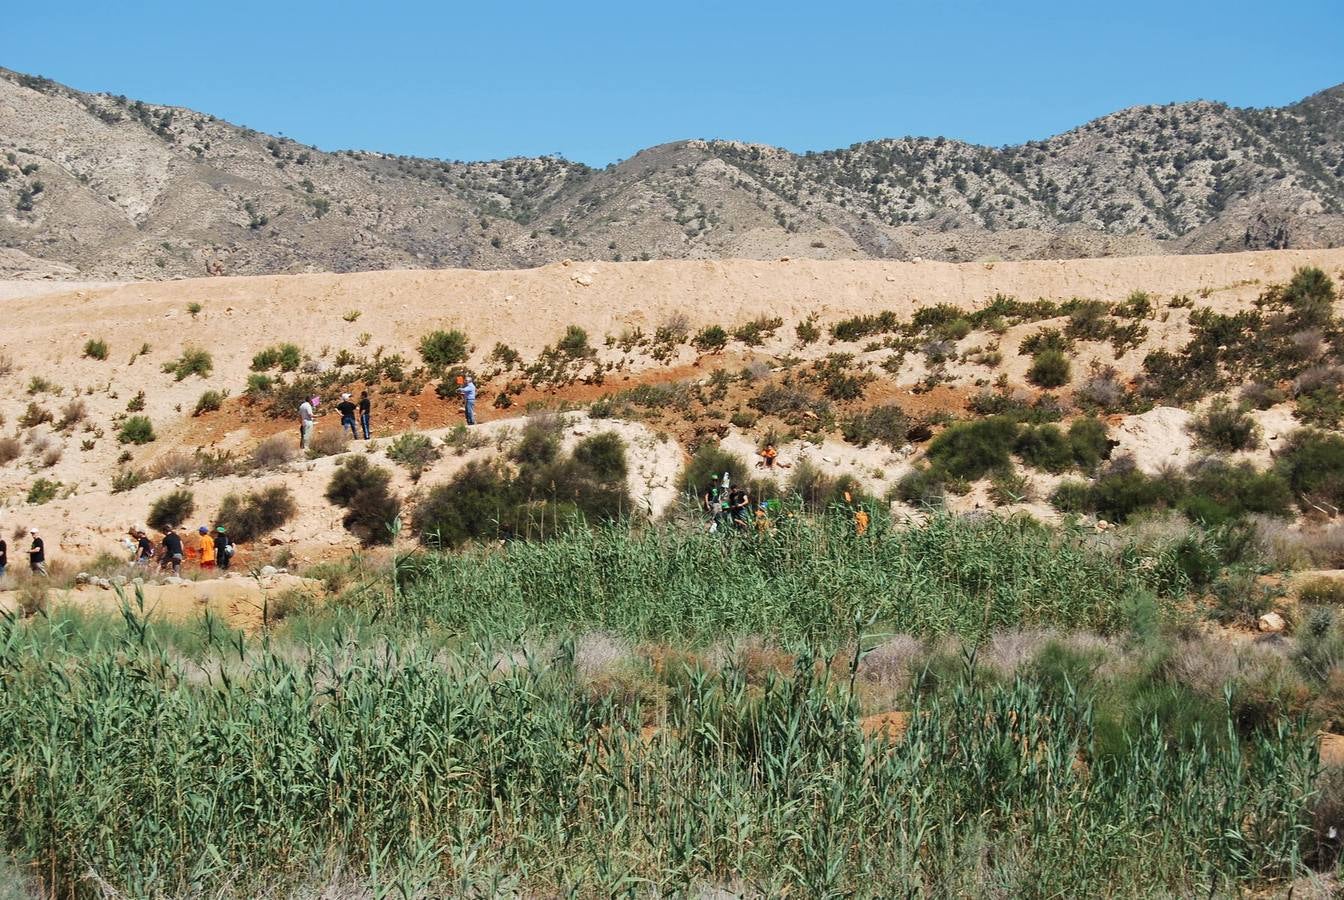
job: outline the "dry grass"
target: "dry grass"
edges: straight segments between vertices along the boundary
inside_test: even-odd
[[[178,478],[189,478],[196,474],[198,466],[195,456],[180,450],[172,450],[157,459],[150,468],[151,479]]]
[[[350,441],[348,434],[342,431],[331,429],[315,430],[311,438],[308,452],[309,458],[316,458],[335,455],[346,452]]]
[[[1344,523],[1334,522],[1320,526],[1297,526],[1283,520],[1265,516],[1253,516],[1251,519],[1260,555],[1274,567],[1283,569],[1306,568],[1344,568]]]
[[[261,441],[254,449],[251,456],[252,467],[256,469],[272,469],[292,461],[298,454],[293,438],[289,435],[282,433],[273,435]]]

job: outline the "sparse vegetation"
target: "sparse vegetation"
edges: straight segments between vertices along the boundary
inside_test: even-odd
[[[395,438],[386,451],[388,459],[401,465],[409,472],[413,481],[418,481],[423,471],[440,458],[442,452],[431,437],[414,432],[407,432]]]
[[[163,372],[173,375],[175,380],[180,382],[193,375],[203,378],[208,378],[213,369],[213,361],[209,352],[201,348],[185,348],[178,359],[165,363],[162,368]]]
[[[38,477],[31,485],[26,496],[26,502],[30,505],[42,505],[56,498],[62,487],[61,482]]]
[[[179,489],[159,497],[151,505],[145,521],[148,527],[161,532],[179,527],[191,517],[195,510],[195,501],[191,490]]]
[[[385,469],[371,464],[365,456],[353,455],[341,461],[325,492],[328,501],[344,509],[343,526],[367,545],[391,544],[401,511],[401,502],[390,490],[391,473]]]
[[[283,485],[274,485],[244,495],[230,494],[225,497],[215,518],[216,523],[225,527],[231,539],[244,543],[256,540],[269,534],[289,521],[297,514],[297,505],[289,488]]]
[[[123,444],[131,444],[140,445],[154,441],[156,437],[151,421],[147,416],[133,415],[124,420],[118,434],[118,441]]]
[[[85,344],[83,350],[83,356],[94,360],[103,361],[107,359],[109,352],[106,342],[101,339],[89,339]]]

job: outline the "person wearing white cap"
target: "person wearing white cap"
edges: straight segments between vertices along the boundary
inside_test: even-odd
[[[45,559],[45,549],[43,539],[39,536],[38,529],[34,527],[29,529],[29,534],[31,538],[31,545],[29,550],[31,571],[35,574],[46,575],[47,571]]]
[[[343,435],[346,429],[348,429],[352,439],[358,439],[359,435],[356,429],[355,413],[357,408],[355,403],[351,399],[351,393],[341,393],[339,402],[336,407],[341,417],[341,427]]]

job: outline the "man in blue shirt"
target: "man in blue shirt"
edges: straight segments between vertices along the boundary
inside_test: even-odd
[[[466,422],[469,426],[476,424],[474,410],[477,390],[472,377],[467,375],[464,385],[458,389],[458,393],[463,396]]]

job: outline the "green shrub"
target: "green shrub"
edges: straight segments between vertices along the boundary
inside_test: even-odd
[[[17,420],[19,425],[26,428],[31,428],[54,420],[53,413],[35,403],[30,401],[25,411]]]
[[[1234,465],[1218,460],[1208,460],[1192,470],[1186,495],[1181,500],[1180,507],[1189,518],[1211,527],[1221,525],[1251,513],[1281,517],[1289,514],[1293,504],[1293,494],[1286,480],[1276,472],[1258,472],[1248,461]]]
[[[595,355],[596,351],[590,344],[586,330],[576,325],[570,324],[556,345],[556,349],[565,356],[572,360],[587,358]]]
[[[148,475],[141,469],[119,469],[114,475],[110,483],[111,493],[119,493],[132,490],[149,480]]]
[[[297,370],[302,363],[302,354],[299,347],[291,343],[284,343],[266,348],[254,355],[250,368],[255,372],[264,372],[277,367],[284,372],[292,372]]]
[[[1013,451],[1026,464],[1041,470],[1053,473],[1060,473],[1071,467],[1074,463],[1073,449],[1064,432],[1055,424],[1045,424],[1040,426],[1024,428],[1018,436]]]
[[[1062,480],[1051,494],[1049,499],[1052,506],[1061,513],[1070,514],[1082,513],[1091,510],[1091,487],[1088,483],[1074,479]]]
[[[1301,603],[1315,605],[1329,605],[1333,606],[1344,604],[1344,579],[1325,576],[1318,576],[1301,584],[1296,591],[1298,599]]]
[[[231,539],[240,542],[247,542],[261,538],[285,524],[297,514],[297,505],[289,488],[283,485],[275,485],[241,496],[231,493],[224,498],[216,518],[217,523],[225,527]]]
[[[256,399],[270,393],[274,385],[274,379],[267,375],[259,373],[250,373],[247,378],[245,393],[249,398]]]
[[[437,330],[423,336],[419,345],[419,351],[423,360],[432,370],[439,371],[451,366],[463,363],[467,360],[470,352],[469,340],[464,332],[454,329],[449,331]]]
[[[725,471],[729,473],[730,483],[745,484],[748,478],[748,468],[741,458],[715,444],[705,444],[698,449],[679,477],[679,486],[683,493],[699,496],[712,479],[719,479]]]
[[[459,546],[469,540],[498,536],[501,532],[500,523],[517,500],[507,473],[500,467],[487,462],[472,460],[448,482],[435,486],[416,507],[413,514],[413,527],[420,541],[428,546],[446,549]]]
[[[351,455],[343,460],[334,473],[325,492],[328,501],[344,509],[343,526],[367,546],[391,544],[401,511],[401,500],[390,491],[391,474],[387,469],[371,464],[365,455]]]
[[[387,457],[407,469],[413,481],[418,481],[424,470],[440,458],[441,452],[431,437],[413,432],[407,432],[397,437],[387,449]]]
[[[56,498],[62,486],[61,482],[39,477],[31,486],[26,496],[26,503],[33,505],[42,505]]]
[[[617,432],[603,432],[586,437],[576,445],[573,454],[574,460],[586,469],[598,480],[611,482],[622,481],[626,478],[628,467],[625,443]]]
[[[1241,393],[1241,400],[1250,407],[1260,410],[1266,410],[1284,401],[1287,396],[1285,392],[1273,385],[1262,382],[1255,382],[1245,386]]]
[[[204,378],[208,377],[213,369],[212,357],[209,352],[201,348],[185,348],[180,357],[176,360],[165,363],[162,368],[163,372],[173,374],[175,380],[179,382],[192,375]]]
[[[928,448],[927,457],[934,466],[958,479],[976,480],[997,469],[1007,465],[1018,434],[1018,425],[1007,417],[995,416],[975,421],[954,423],[936,437]]]
[[[928,466],[913,469],[900,478],[891,491],[888,499],[896,499],[911,505],[926,507],[938,507],[943,504],[946,493],[946,486],[941,475]]]
[[[841,422],[841,429],[845,440],[859,446],[867,446],[874,441],[883,443],[895,450],[908,442],[908,434],[912,424],[911,420],[900,407],[894,404],[888,404],[854,414]]]
[[[1326,326],[1331,323],[1333,316],[1332,308],[1336,293],[1333,281],[1325,272],[1316,267],[1304,267],[1296,270],[1291,280],[1278,294],[1278,299],[1288,306],[1292,314],[1292,328],[1301,329]]]
[[[1259,427],[1242,406],[1232,404],[1224,398],[1218,398],[1201,414],[1196,416],[1190,423],[1190,430],[1199,445],[1204,448],[1228,453],[1252,449],[1259,444]]]
[[[151,421],[147,416],[135,415],[127,418],[123,423],[118,434],[118,441],[123,444],[133,444],[140,445],[154,441],[156,437]]]
[[[830,327],[831,336],[840,342],[855,342],[874,335],[893,332],[900,328],[900,321],[896,313],[888,310],[877,314],[859,316],[839,321]]]
[[[1136,469],[1105,474],[1097,480],[1089,493],[1088,507],[1100,517],[1115,522],[1123,522],[1138,512],[1159,509],[1174,508],[1185,496],[1185,482],[1178,478],[1153,478]]]
[[[1287,481],[1296,496],[1307,504],[1326,503],[1338,508],[1344,505],[1344,437],[1310,428],[1296,431],[1289,435],[1279,454],[1277,470]]]
[[[1084,471],[1092,471],[1103,461],[1110,457],[1113,444],[1109,437],[1105,423],[1094,417],[1077,418],[1069,427],[1068,438],[1075,464]]]
[[[1019,345],[1019,355],[1034,355],[1048,351],[1066,353],[1072,350],[1074,342],[1057,329],[1045,328],[1026,336]]]
[[[691,340],[692,345],[701,352],[717,352],[721,350],[727,345],[729,337],[726,331],[720,325],[710,325],[700,330]]]
[[[832,476],[825,473],[805,459],[796,463],[788,481],[787,493],[802,500],[805,508],[812,512],[822,512],[834,506],[848,504],[871,505],[872,499],[863,490],[857,479],[851,475]]]
[[[100,339],[89,339],[84,346],[83,353],[84,357],[102,361],[107,359],[109,352],[108,346],[104,340]]]
[[[165,531],[171,528],[177,528],[190,518],[195,510],[194,496],[190,490],[180,489],[162,496],[153,501],[146,518],[146,524],[149,528],[159,531]]]
[[[1295,403],[1294,416],[1303,423],[1323,428],[1337,428],[1344,419],[1344,396],[1337,385],[1328,385],[1297,395]]]
[[[773,337],[776,332],[783,324],[782,318],[761,316],[751,321],[738,326],[733,330],[733,337],[745,345],[753,347],[760,346],[767,339]]]
[[[523,427],[518,443],[511,450],[510,457],[522,466],[541,466],[553,462],[559,455],[563,430],[563,420],[556,416],[543,415],[530,417]]]
[[[797,342],[800,347],[814,343],[820,339],[822,333],[817,324],[817,317],[814,313],[795,325],[795,334]]]
[[[126,412],[140,412],[144,410],[146,405],[146,396],[144,390],[139,390],[127,403]]]
[[[1068,358],[1059,350],[1045,350],[1035,354],[1027,373],[1028,380],[1038,386],[1047,389],[1061,387],[1069,382],[1071,375],[1071,368]]]
[[[203,392],[198,399],[193,412],[193,416],[199,416],[207,412],[213,412],[221,409],[226,395],[218,390],[210,389]]]

